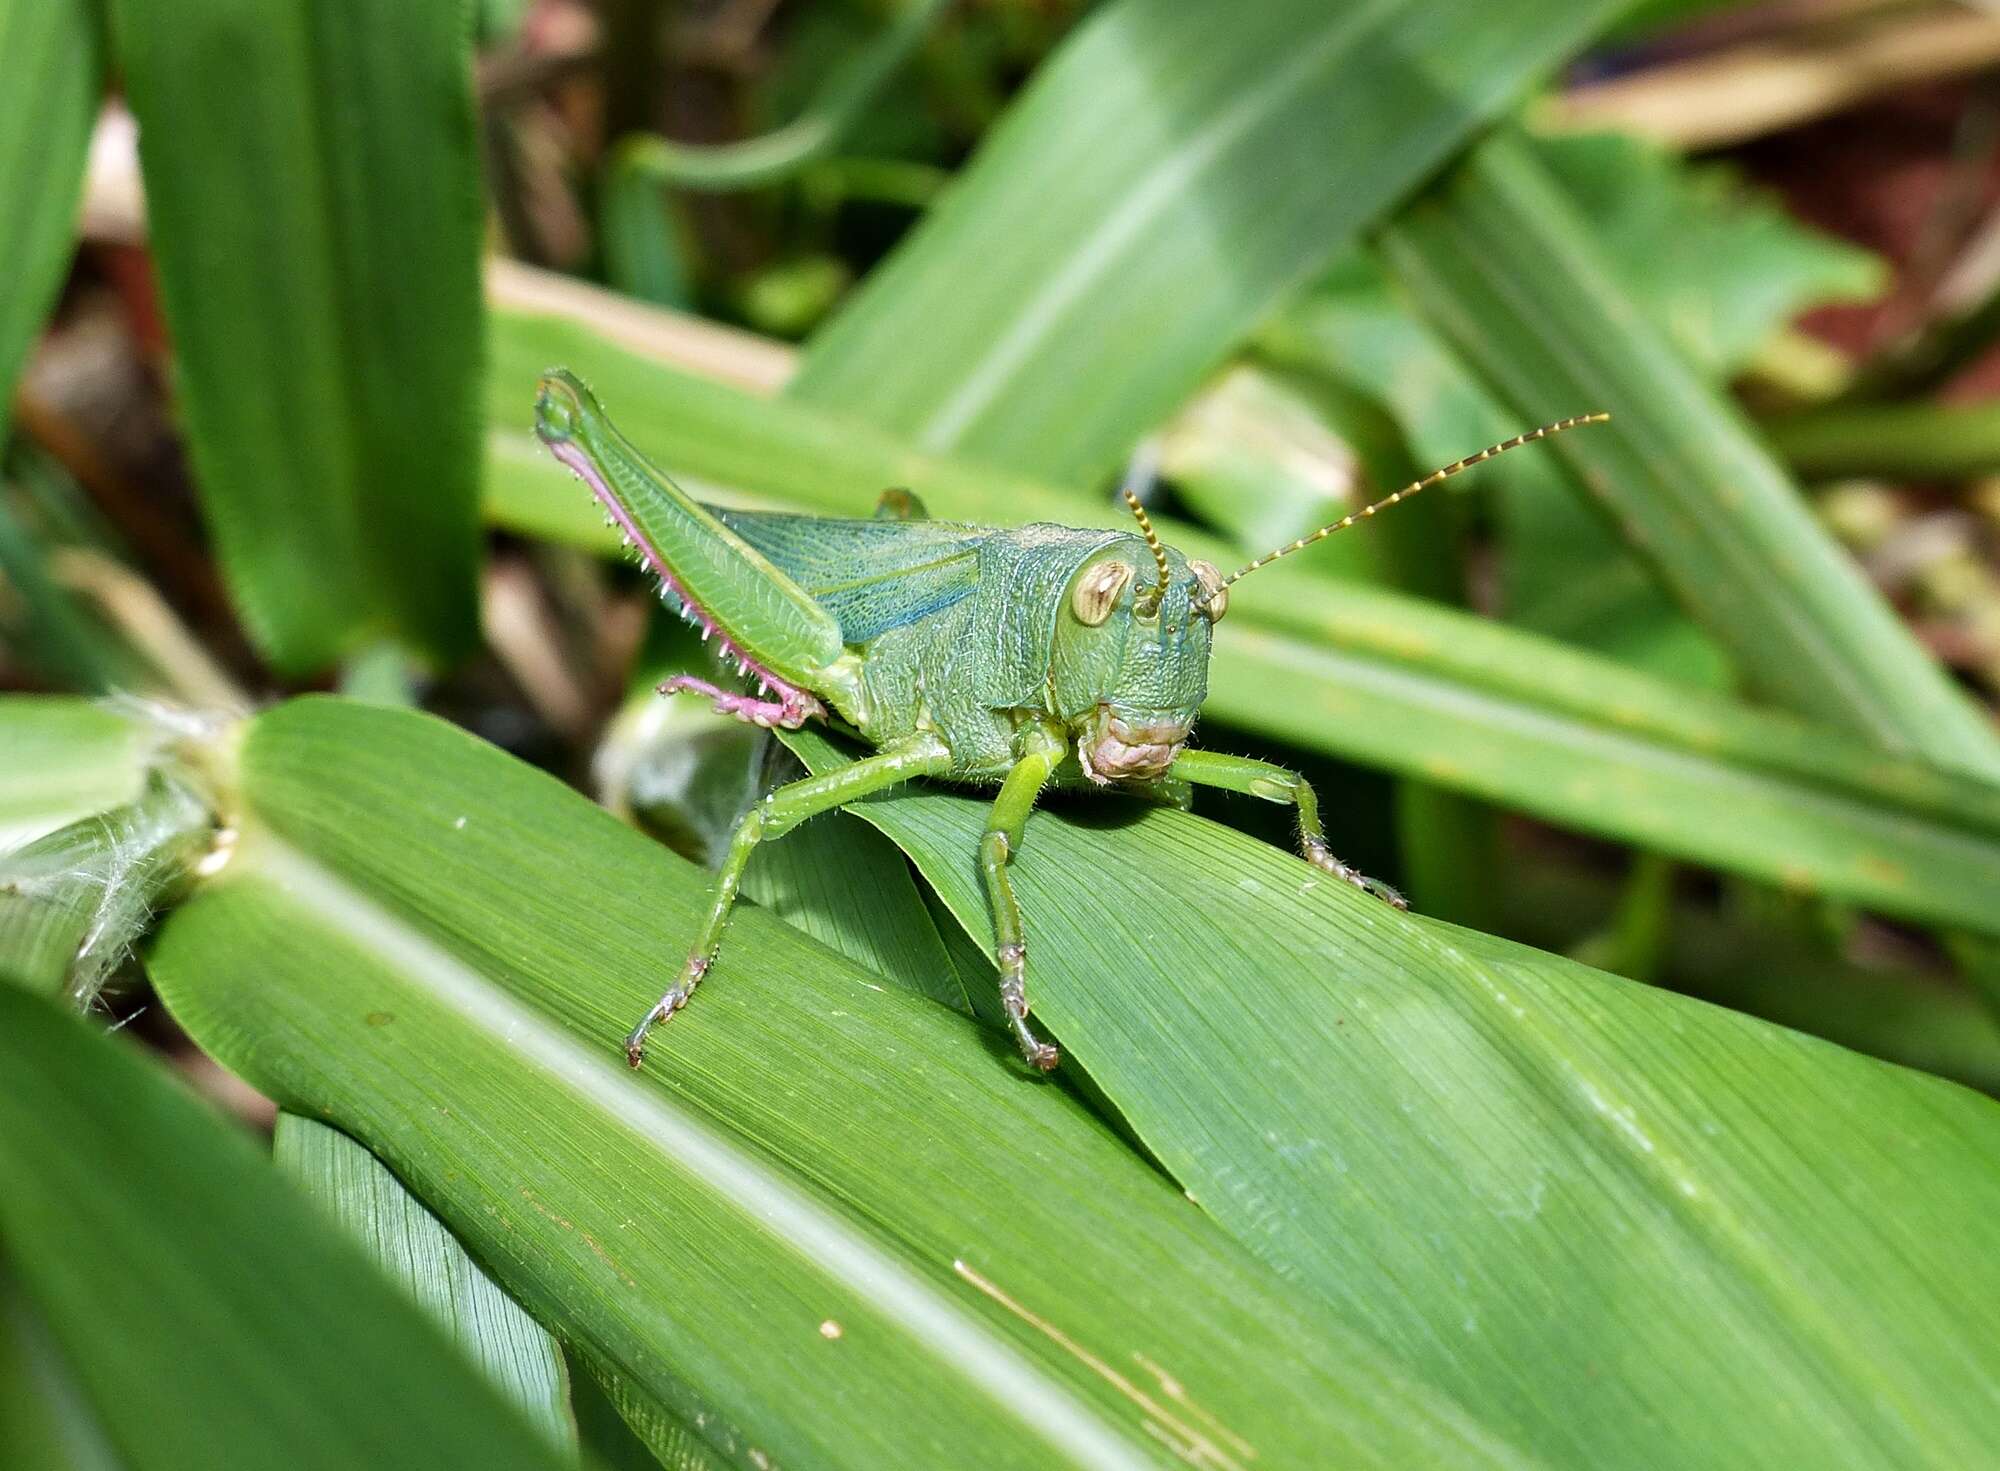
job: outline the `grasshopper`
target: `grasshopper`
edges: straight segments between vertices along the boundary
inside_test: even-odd
[[[746,511],[699,504],[639,455],[575,375],[555,369],[539,382],[536,431],[558,460],[588,484],[612,524],[660,582],[662,594],[747,681],[741,690],[678,674],[658,690],[704,694],[720,711],[767,728],[828,720],[874,749],[847,767],[780,786],[752,806],[734,830],[703,926],[677,979],[626,1038],[627,1061],[640,1067],[648,1031],[681,1009],[714,964],[744,869],[756,847],[822,812],[920,776],[999,789],[977,854],[990,907],[1004,1015],[1028,1065],[1046,1072],[1060,1055],[1029,1027],[1025,928],[1008,874],[1031,809],[1048,786],[1113,787],[1185,807],[1193,785],[1241,792],[1295,807],[1303,861],[1401,909],[1403,897],[1333,856],[1313,790],[1300,775],[1268,761],[1187,748],[1205,690],[1213,627],[1226,613],[1231,585],[1264,567],[1505,451],[1608,416],[1594,413],[1552,423],[1465,458],[1223,576],[1216,567],[1163,545],[1129,486],[1124,493],[1137,533],[1038,524],[1012,529],[929,519],[909,491],[887,491],[872,521]]]

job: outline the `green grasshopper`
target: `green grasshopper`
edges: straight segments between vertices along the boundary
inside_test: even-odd
[[[751,807],[734,831],[704,924],[676,981],[626,1038],[628,1062],[639,1067],[648,1031],[683,1007],[715,961],[744,870],[756,846],[817,814],[919,776],[999,789],[978,853],[995,932],[1000,998],[1026,1062],[1045,1072],[1060,1055],[1029,1028],[1024,924],[1007,871],[1037,798],[1047,786],[1116,787],[1184,807],[1195,784],[1244,793],[1295,807],[1304,861],[1401,909],[1403,898],[1331,854],[1313,790],[1299,774],[1265,761],[1186,748],[1205,691],[1213,625],[1226,614],[1230,586],[1249,574],[1498,454],[1608,415],[1567,418],[1478,452],[1259,559],[1228,576],[1161,543],[1137,497],[1125,490],[1137,533],[1038,524],[1011,529],[929,519],[909,491],[888,491],[872,521],[744,511],[699,504],[642,458],[575,375],[556,369],[539,383],[536,433],[591,488],[612,524],[660,581],[662,594],[755,688],[754,694],[679,674],[658,689],[707,695],[717,710],[764,727],[797,728],[811,718],[833,722],[874,749],[847,767],[780,786]]]

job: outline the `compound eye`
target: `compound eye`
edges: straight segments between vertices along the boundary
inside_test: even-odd
[[[1196,578],[1199,590],[1198,600],[1202,614],[1213,624],[1220,621],[1227,609],[1228,595],[1223,577],[1215,566],[1200,560],[1191,560],[1188,565]]]
[[[1105,623],[1123,591],[1134,575],[1134,569],[1126,562],[1114,560],[1101,563],[1085,572],[1075,585],[1071,601],[1072,613],[1081,624],[1094,627]]]

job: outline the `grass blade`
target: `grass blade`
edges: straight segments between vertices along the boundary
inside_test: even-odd
[[[451,1339],[564,1460],[576,1460],[577,1428],[570,1416],[566,1370],[558,1343],[495,1285],[443,1226],[366,1149],[337,1130],[294,1114],[280,1113],[273,1140],[273,1161],[345,1231]]]
[[[475,408],[481,347],[479,170],[471,107],[468,9],[461,5],[403,5],[394,0],[273,11],[258,0],[196,0],[169,8],[142,0],[114,0],[119,62],[139,124],[154,257],[175,349],[181,413],[223,568],[250,632],[281,672],[310,673],[387,634],[442,662],[476,642],[477,508]]]
[[[1619,7],[1604,1],[1531,0],[1501,9],[1467,0],[1375,0],[1333,7],[1311,0],[1272,0],[1250,7],[1157,0],[1118,0],[1085,19],[988,136],[980,153],[912,236],[811,343],[793,391],[904,435],[912,444],[1066,479],[1092,479],[1127,454],[1281,295],[1425,177],[1538,74],[1553,67]]]
[[[5,261],[9,284],[0,297],[0,446],[6,442],[15,378],[62,281],[70,256],[86,151],[102,88],[103,56],[102,22],[92,0],[0,0],[0,96],[8,100],[0,119],[0,261]]]
[[[1887,404],[1846,404],[1803,412],[1766,422],[1763,428],[1773,446],[1800,475],[1820,480],[1848,477],[1882,476],[1903,479],[1956,479],[1990,475],[2000,470],[2000,407],[1992,403],[1946,404],[1919,401]]]
[[[705,877],[558,785],[441,723],[403,712],[309,699],[258,717],[239,747],[243,838],[229,867],[173,913],[151,958],[162,996],[203,1044],[290,1108],[328,1118],[371,1146],[535,1316],[735,1457],[830,1466],[919,1465],[971,1445],[986,1465],[1168,1465],[1173,1447],[1229,1438],[1165,1404],[1148,1360],[1273,1466],[1331,1455],[1353,1465],[1509,1461],[1509,1454],[1428,1390],[1376,1367],[1375,1355],[1254,1265],[1068,1096],[1009,1070],[988,1033],[943,1008],[888,986],[752,908],[733,928],[729,978],[674,1024],[645,1075],[626,1070],[617,1041],[704,905]]]
[[[1581,218],[1519,140],[1503,135],[1480,147],[1440,188],[1397,216],[1380,239],[1391,268],[1467,360],[1528,421],[1591,409],[1612,410],[1612,424],[1552,446],[1704,627],[1733,654],[1744,675],[1767,697],[1896,750],[1985,775],[2000,773],[2000,746],[1984,718],[1941,672],[1842,550],[1811,516],[1793,485],[1732,410],[1684,363],[1615,286]]]
[[[2000,1105],[1965,1090],[1523,947],[1390,910],[1265,845],[1179,812],[1103,805],[1034,815],[1013,874],[1029,929],[1036,1009],[1173,1177],[1240,1239],[1408,1365],[1556,1466],[1952,1464],[1978,1455],[2000,1426],[1999,1356],[1975,1305],[2000,1286],[1991,1152],[2000,1145]],[[902,844],[972,935],[991,935],[973,863],[988,804],[975,797],[911,788],[851,806]],[[809,765],[826,764],[824,739],[802,732]]]
[[[559,1463],[473,1370],[284,1184],[252,1146],[121,1042],[104,1039],[25,991],[0,985],[0,1242],[125,1465],[139,1471],[228,1467],[419,1468],[464,1464],[549,1471]]]

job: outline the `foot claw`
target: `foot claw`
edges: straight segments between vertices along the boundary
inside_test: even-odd
[[[1054,1070],[1060,1062],[1060,1050],[1051,1044],[1039,1043],[1028,1053],[1026,1059],[1033,1068],[1045,1073]]]
[[[636,1070],[642,1066],[646,1041],[651,1028],[658,1022],[671,1015],[671,1010],[657,1005],[628,1035],[625,1041],[625,1052],[629,1067]]]
[[[625,1048],[628,1065],[635,1070],[642,1065],[646,1039],[651,1029],[670,1020],[675,1013],[686,1004],[707,965],[691,959],[681,982],[663,996],[626,1038]]]

